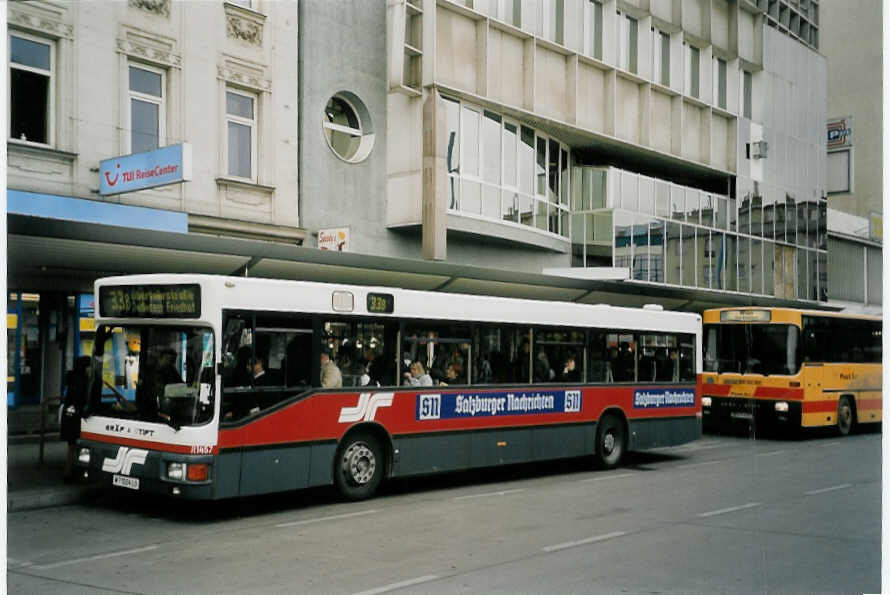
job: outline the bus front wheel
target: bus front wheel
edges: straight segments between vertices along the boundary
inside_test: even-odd
[[[625,428],[622,420],[612,414],[607,414],[601,418],[597,426],[596,449],[596,460],[603,468],[614,468],[619,464],[624,454],[627,440]]]
[[[356,433],[346,439],[338,449],[334,472],[334,478],[336,486],[341,494],[348,500],[361,500],[373,496],[381,482],[384,470],[384,462],[379,441],[372,435],[368,433]]]
[[[846,396],[841,396],[838,403],[837,422],[837,427],[839,432],[843,437],[849,434],[853,428],[855,415],[850,397]]]

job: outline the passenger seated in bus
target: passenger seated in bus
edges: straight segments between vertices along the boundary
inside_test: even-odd
[[[562,371],[560,375],[560,380],[567,382],[580,382],[580,370],[577,369],[576,361],[574,356],[570,354],[565,359]]]
[[[528,383],[530,379],[530,361],[529,363],[530,346],[528,340],[524,339],[521,344],[517,357],[513,365],[514,377],[514,381],[518,383]]]
[[[449,364],[446,369],[444,379],[439,382],[439,385],[443,386],[447,386],[451,384],[458,384],[460,381],[459,376],[459,372],[455,364]]]
[[[546,353],[542,350],[540,350],[537,355],[534,367],[534,383],[544,383],[552,381],[555,377],[555,373],[551,367]]]
[[[651,348],[648,348],[643,350],[642,355],[639,360],[638,365],[638,380],[642,382],[655,382],[657,377],[656,361],[654,354]]]
[[[432,386],[433,382],[432,377],[426,373],[422,363],[418,361],[414,361],[409,367],[409,371],[404,374],[404,378],[403,385],[408,386]]]
[[[271,376],[267,374],[266,365],[266,359],[264,356],[257,354],[251,360],[251,366],[252,384],[255,386],[267,386],[271,384]]]
[[[331,358],[329,351],[322,351],[320,358],[320,372],[321,386],[325,388],[337,388],[342,387],[342,375],[340,370]]]

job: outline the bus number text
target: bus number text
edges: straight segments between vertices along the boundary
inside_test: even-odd
[[[581,391],[572,390],[572,391],[565,391],[565,405],[564,412],[581,412]]]
[[[441,394],[432,394],[430,395],[419,395],[419,419],[423,420],[440,419],[441,413]]]

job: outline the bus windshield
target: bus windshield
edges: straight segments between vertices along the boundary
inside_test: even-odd
[[[800,367],[799,348],[799,328],[788,324],[706,324],[704,328],[704,371],[722,373],[744,373],[789,375],[797,373]]]
[[[182,426],[204,424],[212,419],[214,410],[214,348],[213,333],[209,328],[168,326],[105,326],[97,328],[93,357],[92,379],[87,414],[168,424],[177,429]]]

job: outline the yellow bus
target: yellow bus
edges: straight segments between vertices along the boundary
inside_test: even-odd
[[[880,317],[783,308],[741,307],[706,310],[703,314],[704,358],[701,380],[703,428],[714,430],[741,424],[751,427],[794,430],[835,426],[841,435],[847,435],[857,423],[881,422],[882,398],[882,329]]]

